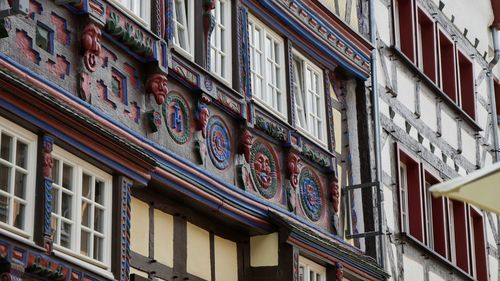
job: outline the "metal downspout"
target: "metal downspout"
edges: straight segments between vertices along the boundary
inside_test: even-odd
[[[374,143],[376,171],[375,180],[378,183],[377,188],[377,197],[379,200],[377,208],[381,208],[380,212],[378,212],[378,225],[379,229],[382,233],[378,235],[379,241],[379,264],[385,271],[385,238],[382,217],[382,198],[381,194],[382,182],[381,157],[381,135],[380,122],[379,99],[377,67],[377,55],[378,49],[377,45],[376,30],[375,14],[374,10],[375,6],[374,0],[369,0],[370,26],[370,40],[375,48],[371,57],[371,83],[372,89],[371,94],[372,110],[372,114],[374,130]]]
[[[497,113],[496,108],[496,103],[494,87],[494,82],[493,69],[496,65],[500,59],[500,48],[499,44],[498,31],[495,27],[491,27],[494,51],[494,57],[489,64],[489,91],[492,109],[492,116],[493,120],[492,124],[493,128],[494,146],[495,152],[495,162],[500,161],[500,149],[498,129]],[[497,233],[500,232],[500,217],[497,215]],[[497,251],[500,246],[500,237],[497,237]],[[500,281],[500,267],[499,270],[499,276],[498,280]],[[500,263],[500,255],[497,256]]]

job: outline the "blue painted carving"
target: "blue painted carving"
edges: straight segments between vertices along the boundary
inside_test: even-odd
[[[52,246],[52,231],[51,224],[52,202],[52,185],[53,181],[52,176],[53,160],[52,155],[53,145],[54,139],[46,134],[43,138],[43,158],[42,169],[43,179],[44,201],[43,233],[44,235],[44,245],[47,251],[47,252],[51,252]]]
[[[172,128],[178,130],[176,131],[181,132],[182,130],[182,126],[183,122],[182,117],[180,113],[180,107],[178,103],[175,103],[173,107],[174,108],[174,112],[172,116]]]
[[[221,118],[217,116],[214,116],[209,119],[207,126],[207,130],[208,134],[207,143],[209,155],[213,163],[217,168],[222,170],[228,167],[231,154],[231,146],[229,134],[228,130]]]
[[[182,144],[186,143],[189,138],[190,134],[190,117],[187,105],[183,98],[176,94],[173,93],[168,95],[164,103],[162,109],[166,127],[169,134],[177,143]]]
[[[240,66],[241,88],[241,92],[250,99],[252,95],[251,90],[251,82],[249,52],[249,47],[248,20],[248,11],[246,7],[241,6],[239,7],[238,20],[239,27],[238,34],[238,38],[241,50],[240,55]]]
[[[309,169],[308,168],[304,168],[301,173],[299,178],[300,196],[300,200],[304,211],[306,215],[310,220],[314,221],[318,221],[322,215],[323,207],[324,206],[321,185],[316,174]]]
[[[131,193],[132,181],[125,178],[121,178],[121,189],[121,276],[120,281],[129,281],[130,265],[130,226],[131,228],[130,219],[130,215]]]

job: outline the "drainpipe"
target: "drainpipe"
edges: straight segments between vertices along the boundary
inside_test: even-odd
[[[499,141],[498,126],[496,106],[494,84],[493,69],[496,65],[500,59],[500,50],[498,34],[499,31],[494,27],[491,27],[494,51],[494,57],[489,64],[489,91],[490,97],[493,122],[492,121],[493,129],[494,144],[495,154],[495,162],[500,161],[500,148]],[[497,215],[497,234],[500,230],[500,217]],[[500,237],[497,237],[497,250],[500,246]],[[499,276],[498,280],[500,281],[500,267],[499,270]],[[497,256],[500,263],[500,255]]]
[[[375,48],[372,53],[371,60],[372,71],[371,74],[371,83],[372,89],[371,93],[372,113],[374,132],[374,143],[376,171],[375,178],[375,182],[377,182],[377,196],[380,200],[377,203],[377,210],[380,209],[378,213],[378,227],[381,232],[378,236],[379,240],[379,265],[385,269],[385,237],[384,233],[386,228],[383,228],[382,213],[382,181],[381,158],[381,133],[380,122],[379,99],[377,67],[377,59],[378,51],[376,33],[375,11],[374,13],[375,5],[374,0],[369,0],[369,7],[370,39],[371,42]]]
[[[491,107],[492,113],[494,130],[493,131],[494,142],[495,154],[495,162],[500,161],[500,151],[499,136],[497,127],[498,127],[496,106],[495,97],[494,84],[493,69],[496,65],[500,59],[500,48],[499,44],[498,31],[495,27],[491,27],[492,36],[493,40],[494,53],[494,57],[489,64],[489,91],[491,103],[492,109]]]

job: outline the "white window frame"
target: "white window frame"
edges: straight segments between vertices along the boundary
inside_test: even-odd
[[[195,49],[194,40],[194,0],[172,0],[172,9],[173,13],[172,17],[173,39],[173,45],[176,51],[177,51],[192,61],[194,58],[194,47]],[[176,14],[177,2],[183,2],[183,7],[188,10],[183,11],[186,17],[184,25],[185,25],[186,38],[185,38],[187,46],[186,45],[187,49],[183,48],[179,43],[178,36],[179,31],[178,30],[179,26],[183,24],[178,21]]]
[[[114,2],[120,9],[127,14],[132,17],[142,25],[148,28],[152,27],[151,26],[151,0],[110,0],[110,2]]]
[[[425,199],[426,197],[426,219],[424,223],[426,224],[428,241],[428,247],[434,250],[434,233],[433,224],[434,220],[433,213],[433,198],[431,193],[429,189],[432,185],[430,182],[426,181],[424,176]],[[425,172],[424,170],[424,174],[425,176]]]
[[[324,78],[323,70],[297,51],[293,49],[293,56],[292,69],[294,82],[297,86],[294,94],[295,98],[294,103],[294,107],[296,119],[296,123],[299,130],[300,131],[311,137],[322,146],[326,146],[327,133],[326,106],[325,101]],[[299,120],[299,118],[297,98],[304,98],[300,93],[308,90],[310,83],[306,77],[306,69],[318,75],[318,93],[314,93],[319,99],[319,106],[320,112],[311,113],[311,104],[312,102],[310,93],[304,93],[305,100],[302,100],[302,111],[304,111],[305,117],[305,127]],[[311,118],[320,119],[322,124],[321,128],[317,127],[317,133],[322,135],[315,135],[313,125]],[[295,69],[294,65],[296,60],[299,60],[301,64],[301,73],[295,73]],[[302,85],[299,86],[297,79],[297,75],[301,75]]]
[[[17,140],[20,140],[26,144],[27,144],[27,160],[26,169],[20,167],[15,164],[2,159],[0,159],[0,163],[10,167],[16,170],[20,169],[27,172],[26,181],[25,200],[21,200],[25,202],[25,207],[24,230],[18,228],[13,225],[13,223],[6,223],[0,222],[0,232],[4,233],[11,237],[10,233],[14,234],[14,238],[21,238],[31,240],[33,239],[35,194],[36,190],[35,186],[36,178],[37,146],[37,136],[24,128],[0,116],[0,133],[5,133],[12,137],[13,152],[17,150]],[[10,190],[8,193],[3,191],[1,193],[9,197],[9,221],[13,220],[13,203],[15,195],[14,194],[14,181],[15,173],[11,173],[10,180]],[[11,155],[12,161],[16,162],[14,155]]]
[[[286,68],[285,63],[285,51],[283,38],[269,28],[254,16],[250,14],[248,20],[249,38],[249,52],[252,87],[252,95],[257,103],[274,112],[282,119],[286,119],[287,109],[287,100],[285,86],[286,82],[285,72]],[[277,44],[279,53],[274,55],[274,61],[272,57],[276,51],[274,45],[270,55],[268,47],[266,49],[266,40],[271,39],[273,45]],[[255,46],[254,35],[257,28],[260,32],[259,40],[260,46]],[[259,63],[260,69],[255,68],[256,53],[260,54],[260,59]],[[256,86],[256,79],[261,79],[260,87]],[[276,68],[279,68],[279,75],[276,75]],[[273,65],[268,69],[268,63]],[[269,87],[273,88],[270,94]],[[275,77],[274,82],[272,77]]]
[[[232,74],[232,67],[231,30],[231,0],[215,0],[215,7],[211,12],[215,19],[215,26],[210,37],[210,63],[209,67],[210,71],[223,81],[223,82],[231,86]],[[224,8],[223,12],[224,16],[222,24],[219,20],[221,2],[224,3]],[[224,56],[224,62],[217,60],[219,56]],[[220,34],[223,30],[225,35],[223,39],[220,39]],[[220,46],[216,46],[216,42],[220,43]],[[222,73],[222,68],[226,69],[224,73]]]
[[[326,268],[302,256],[299,256],[299,279],[300,281],[326,281]],[[314,278],[311,280],[310,275],[311,272],[314,272],[315,274]],[[302,269],[304,270],[303,274],[303,278],[301,280],[300,276]],[[319,280],[318,280],[317,275],[318,273],[320,276]]]
[[[403,205],[402,207],[401,205],[402,227],[402,231],[407,232],[409,232],[409,226],[408,193],[408,171],[407,166],[404,162],[400,162],[399,165],[400,172],[399,173],[400,177],[399,184],[400,182],[400,187],[401,201]]]
[[[71,229],[72,235],[70,249],[58,244],[57,237],[54,237],[54,249],[63,255],[68,255],[70,259],[75,258],[82,261],[102,269],[111,270],[111,244],[112,206],[112,176],[96,167],[70,153],[59,147],[54,145],[52,154],[54,160],[61,160],[68,164],[73,166],[73,178],[74,186],[71,210],[72,214],[71,219],[73,223]],[[80,253],[81,242],[82,218],[81,210],[82,202],[82,181],[83,173],[91,175],[97,178],[104,183],[104,201],[103,236],[103,260],[100,261]],[[53,189],[57,180],[54,179]],[[51,221],[55,210],[52,211]],[[61,203],[61,197],[57,198]]]

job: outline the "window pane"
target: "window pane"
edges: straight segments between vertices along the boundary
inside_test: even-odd
[[[5,165],[1,164],[0,165],[0,190],[2,190],[8,192],[9,192],[10,183],[11,175],[11,168]]]
[[[94,210],[94,230],[99,232],[102,233],[103,233],[104,212],[105,211],[101,209],[96,207]]]
[[[89,256],[90,252],[90,233],[82,229],[81,234],[80,253],[84,255]]]
[[[81,217],[82,215],[81,221],[82,225],[87,226],[85,227],[90,227],[90,219],[91,207],[90,203],[84,201],[83,200],[81,209],[82,214]]]
[[[92,188],[91,183],[92,185],[92,177],[84,173],[82,179],[82,196],[89,199],[93,199],[91,197],[91,192]]]
[[[72,205],[72,196],[64,192],[63,191],[61,200],[62,202],[61,211],[61,215],[65,217],[65,218],[72,219],[71,215],[72,213],[72,209],[71,211]]]
[[[58,222],[57,218],[53,215],[52,215],[51,219],[52,237],[54,238],[54,242],[57,243],[58,243],[58,239],[57,235],[58,231]]]
[[[25,195],[27,176],[23,172],[17,171],[16,170],[15,176],[15,180],[14,184],[15,188],[15,196],[22,199],[25,199]]]
[[[53,159],[53,163],[52,176],[53,182],[56,184],[61,185],[60,178],[59,180],[60,170],[60,161],[57,159]]]
[[[16,200],[14,203],[14,225],[15,227],[20,229],[24,229],[25,221],[25,205],[22,203]]]
[[[71,228],[71,224],[66,222],[62,222],[61,226],[60,241],[60,245],[64,247],[69,248],[71,247],[71,237],[72,233]]]
[[[59,205],[59,189],[58,189],[54,187],[52,189],[52,212],[57,213],[59,213],[58,207]]]
[[[8,197],[7,197],[0,195],[0,221],[6,223],[8,223],[9,213],[9,201]]]
[[[0,146],[0,157],[10,162],[11,161],[12,147],[13,146],[12,141],[13,141],[12,137],[4,133],[2,133],[0,140],[1,145]]]
[[[73,189],[73,167],[70,166],[66,164],[63,164],[63,180],[62,184],[64,188],[71,190]]]
[[[95,197],[94,201],[99,204],[104,205],[104,182],[96,180],[95,183]]]
[[[94,258],[100,261],[103,261],[103,239],[99,237],[95,236],[94,237]]]
[[[28,147],[25,143],[19,141],[17,142],[16,151],[16,165],[26,169],[27,167]]]

